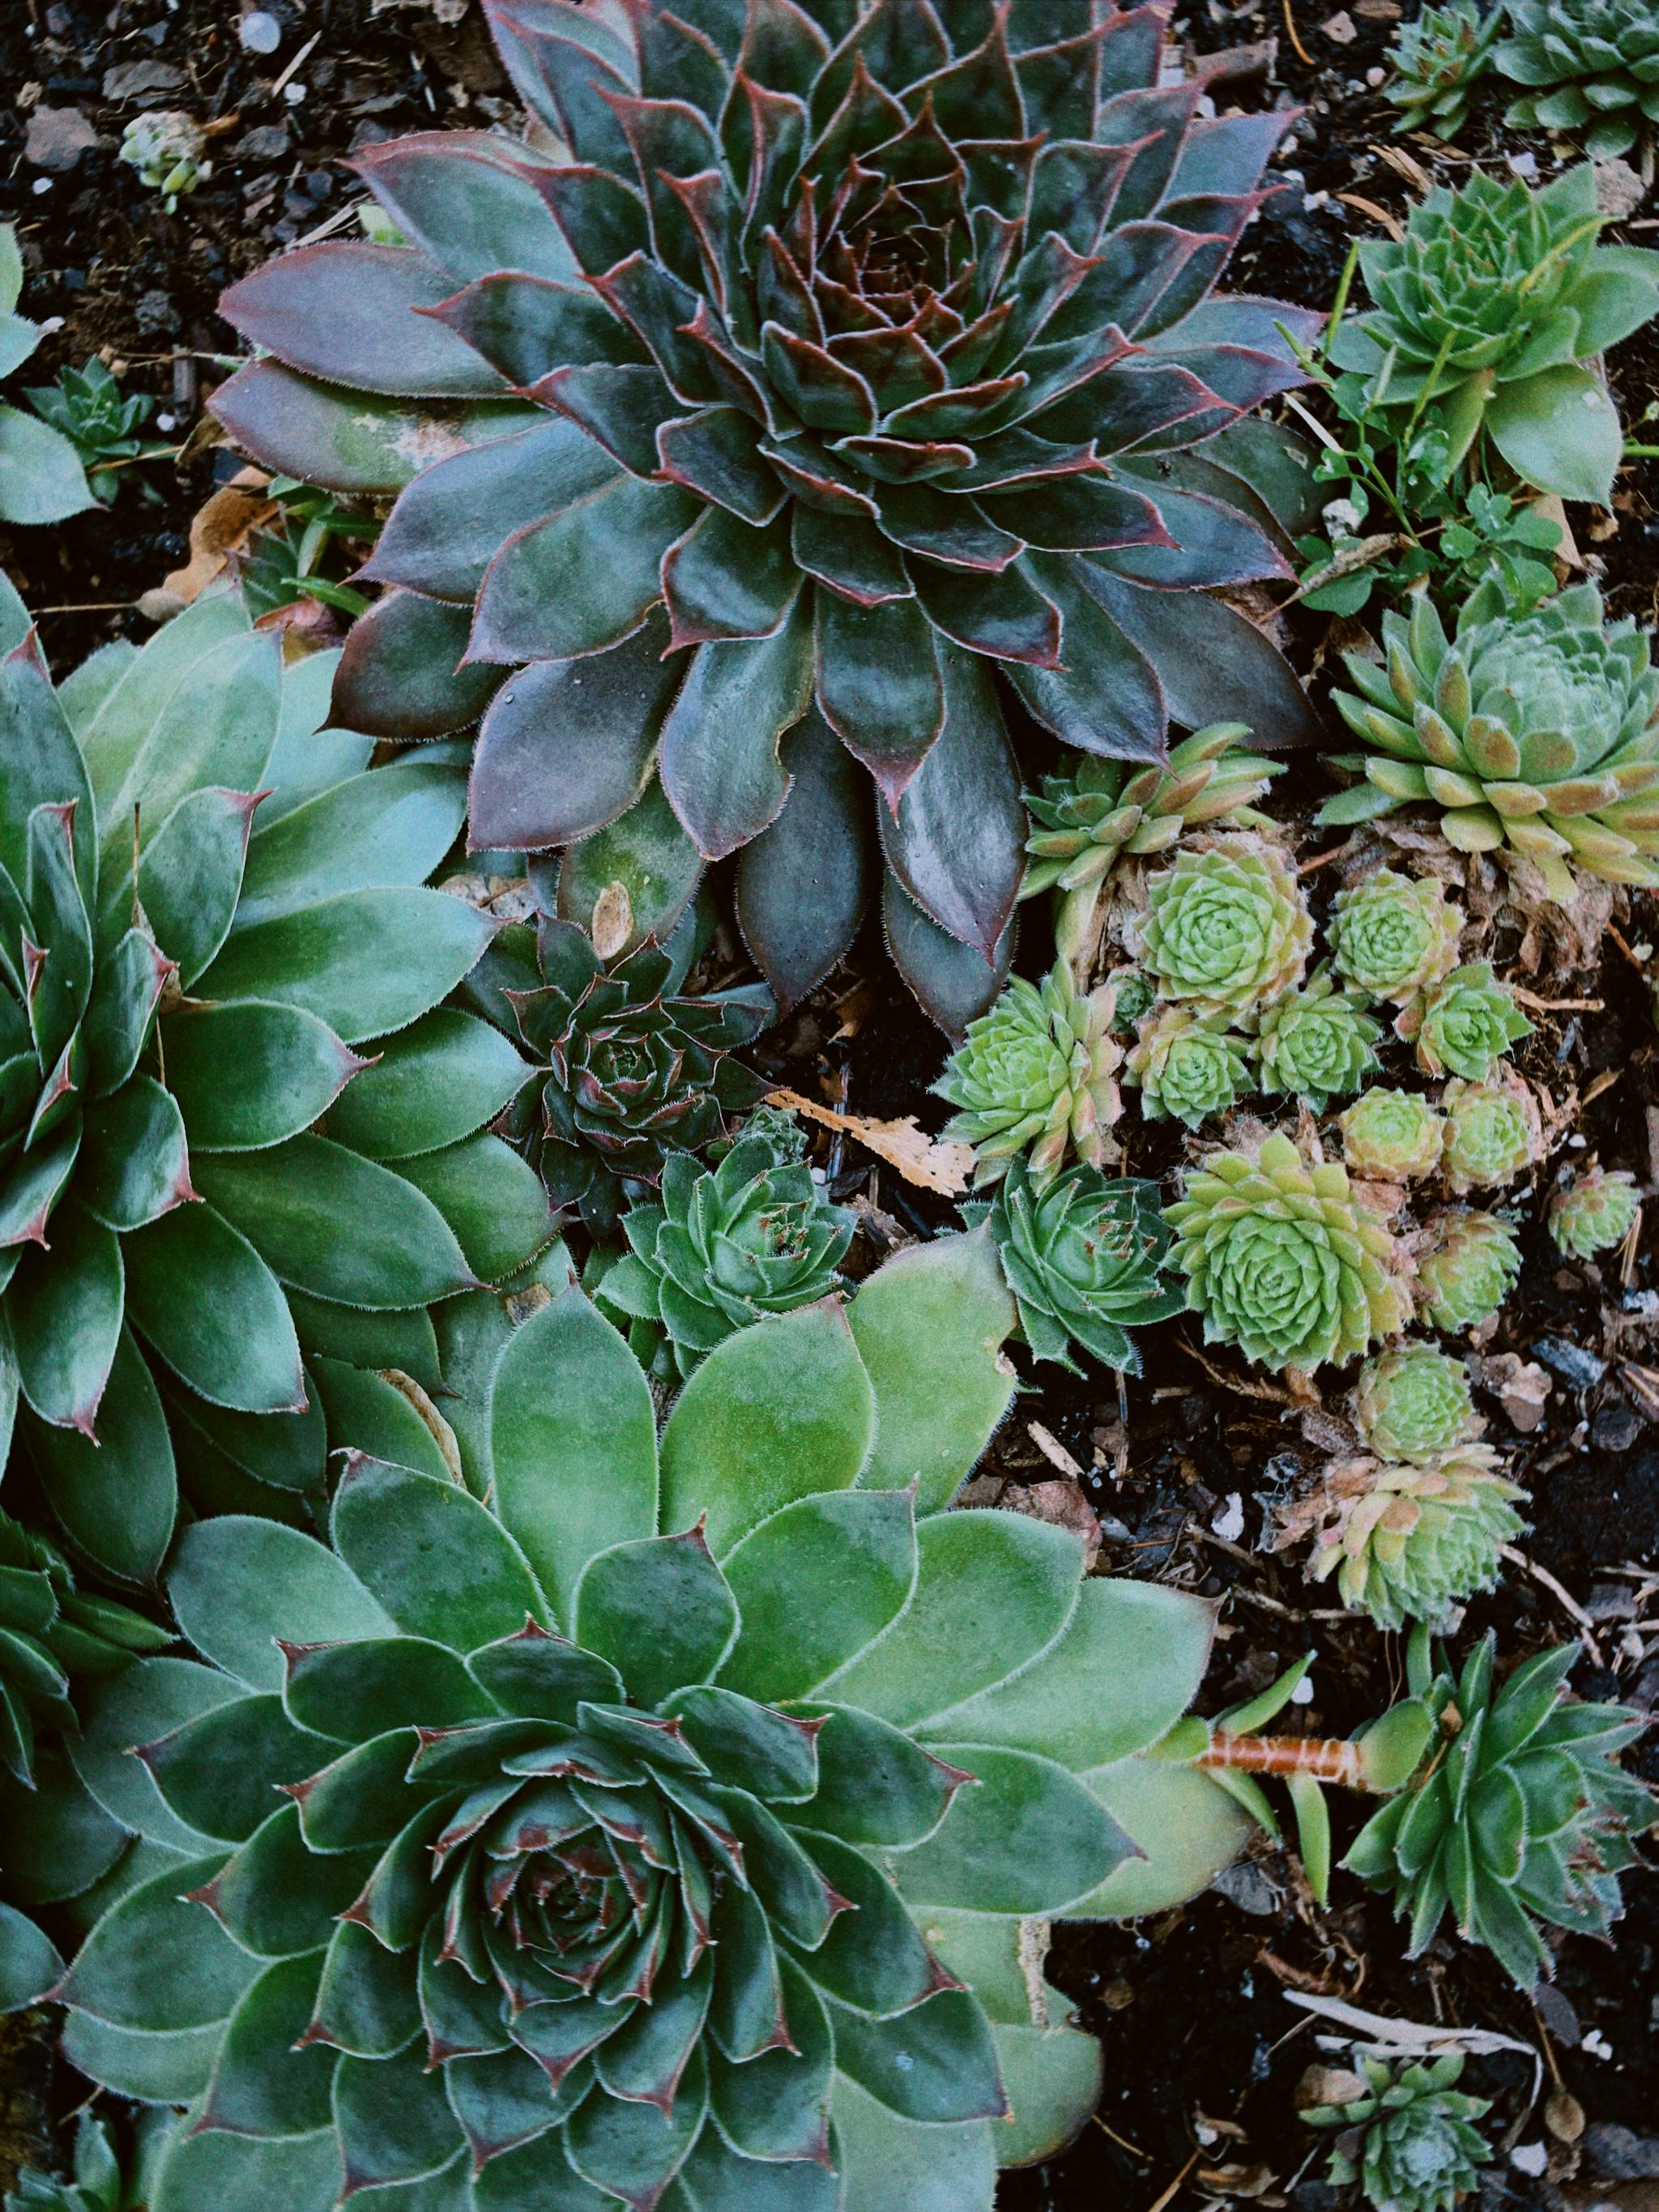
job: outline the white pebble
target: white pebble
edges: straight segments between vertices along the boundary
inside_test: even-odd
[[[275,53],[281,43],[281,27],[276,18],[261,9],[244,15],[239,27],[239,40],[246,51],[262,55]]]
[[[1365,82],[1367,86],[1374,89],[1379,87],[1384,82],[1387,72],[1382,66],[1378,65],[1369,68],[1365,73]]]
[[[1613,2055],[1613,2048],[1604,2033],[1600,2029],[1592,2031],[1583,2037],[1580,2047],[1590,2056],[1604,2060],[1611,2059]]]
[[[1292,1705],[1305,1706],[1312,1704],[1315,1695],[1314,1686],[1310,1676],[1305,1676],[1297,1682],[1291,1692],[1290,1702]]]
[[[1212,1532],[1227,1541],[1236,1542],[1243,1533],[1245,1520],[1242,1493],[1235,1492],[1229,1495],[1223,1509],[1211,1524]]]
[[[175,418],[170,414],[162,414],[156,416],[155,428],[164,433],[171,433],[177,426]]]
[[[32,189],[33,195],[37,197],[44,196],[52,191],[54,180],[47,176],[41,176],[33,180]]]
[[[283,88],[283,98],[289,106],[297,106],[304,101],[307,96],[307,88],[302,81],[295,80],[291,82]]]
[[[1510,2164],[1520,2172],[1532,2178],[1540,2177],[1546,2171],[1548,2160],[1547,2146],[1540,2141],[1534,2143],[1520,2144],[1512,2148],[1510,2156]]]
[[[1525,180],[1535,179],[1538,173],[1537,156],[1530,149],[1522,152],[1508,154],[1505,157],[1507,165],[1516,176]]]

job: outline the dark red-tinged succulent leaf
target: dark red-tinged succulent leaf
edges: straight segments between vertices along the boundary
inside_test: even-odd
[[[616,462],[574,425],[559,416],[530,416],[529,427],[471,450],[456,453],[422,471],[396,505],[359,576],[471,607],[505,535],[510,535],[611,481],[618,472]]]
[[[659,727],[684,674],[683,664],[665,657],[666,623],[658,612],[623,647],[592,660],[537,663],[510,674],[488,708],[475,751],[471,787],[469,836],[475,848],[533,851],[584,839],[617,817],[636,799],[648,775]]]
[[[333,724],[372,736],[409,741],[443,736],[477,720],[501,681],[500,670],[488,665],[462,665],[471,624],[471,609],[423,597],[413,591],[396,590],[387,593],[353,627],[337,668],[330,712]]]
[[[954,1042],[959,1042],[969,1024],[994,1004],[1010,972],[1018,928],[1018,915],[1011,918],[990,961],[975,947],[962,944],[927,915],[889,872],[883,883],[883,927],[889,951],[905,982],[930,1018]]]
[[[353,167],[400,232],[460,284],[504,269],[538,277],[566,280],[576,273],[575,261],[534,179],[541,163],[526,147],[510,143],[495,132],[418,132],[361,150],[350,159]]]
[[[214,393],[212,410],[238,445],[274,473],[302,474],[307,481],[338,492],[396,494],[451,457],[496,442],[536,422],[532,410],[514,401],[437,402],[421,409],[327,385],[291,371],[275,360],[259,360],[241,368]]]
[[[296,249],[228,288],[220,310],[236,330],[289,367],[335,384],[408,396],[467,398],[500,394],[505,388],[500,375],[441,323],[414,311],[437,307],[454,289],[447,273],[413,250],[331,240]]]
[[[744,939],[783,1012],[803,999],[832,969],[853,943],[867,904],[874,863],[869,823],[870,801],[844,747],[818,712],[811,710],[783,738],[781,763],[791,782],[784,806],[772,823],[742,849],[737,870],[736,908]]]
[[[1259,628],[1222,600],[1204,595],[1139,591],[1095,569],[1089,578],[1089,591],[1139,650],[1155,662],[1176,719],[1202,727],[1217,720],[1243,720],[1252,730],[1252,742],[1268,746],[1291,746],[1318,742],[1317,723],[1291,666]]]
[[[788,787],[778,756],[779,738],[803,715],[811,692],[812,632],[810,617],[798,599],[793,612],[775,635],[750,642],[713,643],[699,647],[662,731],[658,769],[676,814],[705,858],[720,859],[760,833],[779,813]]]
[[[324,443],[398,444],[402,423],[324,422],[319,376],[407,396],[451,392],[456,362],[565,421],[593,475],[548,434],[443,459],[401,499],[365,574],[474,611],[468,662],[572,666],[629,654],[659,603],[677,680],[672,708],[623,660],[598,733],[577,732],[577,685],[538,678],[489,720],[474,794],[495,828],[598,836],[641,791],[660,726],[661,789],[707,854],[769,833],[789,787],[777,744],[809,705],[873,774],[892,817],[945,718],[940,660],[964,652],[1004,672],[985,695],[1000,728],[1008,685],[1037,720],[1081,747],[1138,759],[1165,755],[1170,717],[1218,694],[1251,698],[1283,738],[1308,731],[1266,639],[1208,600],[1192,626],[1209,641],[1236,641],[1235,667],[1192,673],[1174,599],[1281,574],[1304,487],[1265,445],[1236,467],[1193,455],[1300,376],[1287,338],[1311,327],[1300,310],[1211,290],[1266,191],[1261,179],[1286,117],[1200,118],[1200,82],[1161,82],[1164,11],[1157,5],[1103,14],[1089,0],[939,12],[926,1],[637,0],[614,17],[562,0],[485,0],[501,57],[553,155],[482,133],[423,134],[365,154],[362,171],[415,248],[304,247],[229,295],[246,329],[313,380],[301,387]],[[975,839],[933,846],[934,866],[984,873],[923,901],[981,942],[998,933],[1011,860],[996,807]],[[932,1002],[957,1012],[975,994],[902,910],[894,928]],[[804,924],[801,954],[772,957],[780,981],[812,969],[847,924],[840,908]],[[371,290],[351,331],[350,271]],[[810,633],[811,686],[795,680]]]
[[[1012,914],[1022,874],[1024,817],[1019,794],[1019,774],[1005,732],[990,667],[976,656],[944,647],[939,656],[946,704],[943,728],[893,811],[878,810],[881,842],[890,869],[908,895],[941,927],[990,961]]]

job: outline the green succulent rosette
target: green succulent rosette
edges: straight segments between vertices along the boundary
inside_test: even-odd
[[[1162,997],[1193,1002],[1203,1010],[1246,1015],[1297,986],[1314,935],[1312,921],[1294,872],[1276,846],[1258,837],[1235,835],[1222,837],[1201,851],[1182,849],[1172,866],[1152,876],[1147,884],[1148,909],[1139,923],[1139,956]]]
[[[1306,1159],[1290,1138],[1277,1133],[1265,1139],[1257,1154],[1219,1152],[1186,1176],[1182,1198],[1164,1210],[1164,1218],[1178,1233],[1171,1264],[1187,1277],[1187,1304],[1203,1316],[1205,1340],[1236,1343],[1249,1358],[1272,1369],[1310,1371],[1326,1362],[1343,1363],[1403,1327],[1405,1314],[1393,1238],[1358,1202],[1341,1165]]]
[[[1527,89],[1505,110],[1504,123],[1510,127],[1579,132],[1589,154],[1601,161],[1629,153],[1643,130],[1659,116],[1659,21],[1650,6],[1618,0],[1505,0],[1509,36],[1498,46],[1494,58],[1500,73]]]
[[[1357,2183],[1375,2212],[1447,2212],[1478,2185],[1480,2168],[1490,2161],[1491,2149],[1474,2123],[1489,2112],[1492,2102],[1456,2090],[1466,2061],[1460,2052],[1430,2061],[1395,2065],[1362,2054],[1367,2094],[1340,2103],[1303,2109],[1299,2117],[1313,2128],[1343,2130],[1326,2164],[1327,2180],[1336,2188]]]
[[[1363,1368],[1353,1395],[1356,1419],[1363,1440],[1380,1458],[1395,1460],[1432,1458],[1470,1440],[1480,1426],[1463,1364],[1428,1346],[1410,1344],[1390,1348]]]
[[[1327,1468],[1314,1494],[1281,1513],[1281,1544],[1311,1540],[1307,1573],[1316,1582],[1334,1575],[1342,1603],[1392,1632],[1412,1620],[1436,1622],[1453,1606],[1497,1585],[1503,1546],[1513,1542],[1526,1527],[1517,1507],[1527,1493],[1504,1475],[1497,1452],[1480,1443],[1462,1443],[1405,1464],[1382,1455],[1336,1462]]]
[[[1114,998],[1113,1031],[1119,1036],[1133,1036],[1142,1018],[1157,1004],[1157,993],[1152,984],[1136,969],[1110,970],[1104,980],[1104,987],[1111,989]]]
[[[1383,867],[1338,894],[1333,902],[1327,933],[1335,972],[1359,989],[1404,1006],[1455,969],[1463,917],[1437,878],[1413,878]]]
[[[430,1394],[441,1385],[431,1306],[519,1267],[552,1237],[551,1211],[533,1176],[489,1127],[532,1073],[494,1030],[442,1004],[490,944],[495,925],[464,899],[428,886],[459,839],[466,808],[465,759],[446,746],[376,768],[370,738],[322,727],[337,654],[285,665],[279,639],[254,630],[238,596],[203,598],[144,646],[110,645],[54,690],[15,601],[0,611],[0,1449],[25,1453],[47,1506],[82,1553],[126,1581],[154,1579],[185,1501],[297,1515],[322,1491],[329,1442],[388,1446],[418,1424],[387,1371]]]
[[[1552,1197],[1547,1217],[1547,1230],[1558,1249],[1566,1257],[1587,1261],[1623,1244],[1640,1212],[1640,1198],[1634,1176],[1626,1170],[1605,1170],[1596,1166],[1577,1176]]]
[[[1321,969],[1301,989],[1285,993],[1266,1006],[1259,1017],[1253,1041],[1258,1087],[1267,1094],[1291,1094],[1305,1100],[1316,1113],[1323,1113],[1332,1097],[1356,1092],[1378,1065],[1375,1047],[1382,1029],[1357,997],[1337,988],[1328,972]]]
[[[1453,0],[1449,6],[1423,5],[1412,21],[1401,25],[1388,58],[1392,69],[1383,94],[1401,110],[1394,127],[1396,132],[1423,131],[1448,143],[1456,137],[1468,118],[1468,103],[1475,84],[1489,71],[1504,15],[1502,5],[1484,12],[1474,0]]]
[[[755,1103],[765,1086],[731,1053],[754,1040],[775,1016],[771,994],[763,984],[688,996],[681,991],[696,944],[696,917],[688,914],[664,947],[648,939],[629,954],[607,963],[578,926],[544,912],[533,925],[515,925],[504,931],[468,983],[470,999],[532,1057],[537,1073],[502,1124],[538,1170],[555,1206],[578,1207],[588,1229],[600,1237],[615,1231],[625,1194],[658,1186],[671,1157],[702,1151],[727,1134],[727,1117]]]
[[[1463,605],[1449,639],[1429,597],[1419,594],[1409,614],[1384,617],[1385,667],[1348,655],[1344,662],[1358,691],[1334,695],[1344,719],[1370,750],[1336,757],[1364,781],[1324,805],[1322,822],[1371,819],[1415,800],[1438,807],[1442,833],[1457,849],[1481,853],[1505,848],[1536,866],[1550,897],[1565,904],[1577,895],[1575,871],[1604,880],[1650,887],[1659,883],[1659,673],[1651,669],[1649,639],[1627,617],[1608,624],[1595,586],[1577,586],[1516,621],[1506,610],[1498,586],[1488,580]]]
[[[1043,1190],[1036,1189],[1023,1162],[1015,1161],[998,1188],[988,1221],[1016,1305],[1021,1333],[1035,1356],[1082,1371],[1072,1353],[1073,1345],[1103,1365],[1133,1375],[1141,1372],[1141,1357],[1128,1331],[1170,1317],[1184,1308],[1184,1294],[1161,1273],[1174,1239],[1160,1212],[1157,1183],[1136,1179],[1109,1180],[1083,1164],[1066,1169]]]
[[[1361,1739],[1410,1778],[1368,1822],[1342,1863],[1374,1888],[1391,1893],[1400,1916],[1409,1917],[1413,1956],[1423,1951],[1449,1908],[1462,1936],[1489,1948],[1520,1988],[1529,1990],[1553,1965],[1543,1928],[1606,1936],[1621,1909],[1619,1874],[1638,1860],[1636,1840],[1659,1821],[1659,1801],[1647,1786],[1617,1766],[1618,1753],[1642,1735],[1647,1723],[1629,1707],[1567,1700],[1563,1686],[1578,1653],[1575,1644],[1540,1652],[1498,1683],[1495,1637],[1485,1638],[1457,1675],[1432,1661],[1426,1631],[1417,1632],[1407,1657],[1412,1696]]]
[[[1438,445],[1431,473],[1447,480],[1484,434],[1522,482],[1566,498],[1607,502],[1622,454],[1622,431],[1612,399],[1585,363],[1659,313],[1659,254],[1595,243],[1603,221],[1589,162],[1561,175],[1540,191],[1476,171],[1457,191],[1438,185],[1410,210],[1403,238],[1368,241],[1359,250],[1371,307],[1342,321],[1329,349],[1355,415],[1369,414],[1422,453],[1429,433]]]
[[[633,1205],[622,1220],[629,1250],[605,1273],[597,1292],[602,1309],[644,1327],[635,1350],[647,1361],[659,1346],[670,1374],[689,1378],[703,1357],[737,1329],[831,1294],[841,1286],[838,1267],[856,1226],[854,1214],[827,1201],[794,1145],[781,1148],[766,1132],[744,1130],[715,1169],[704,1168],[684,1153],[665,1162],[659,1200]]]
[[[1442,1158],[1444,1127],[1441,1115],[1420,1096],[1379,1085],[1368,1090],[1338,1117],[1346,1164],[1355,1174],[1401,1181],[1431,1174]]]
[[[946,1139],[969,1144],[975,1153],[975,1188],[984,1188],[1003,1176],[1012,1158],[1024,1153],[1038,1188],[1053,1179],[1069,1152],[1097,1169],[1109,1157],[1110,1129],[1121,1109],[1115,1074],[1123,1049],[1112,1033],[1114,1002],[1109,987],[1079,994],[1061,960],[1039,986],[1016,976],[989,1012],[972,1023],[933,1091],[957,1109],[943,1132]]]
[[[1522,1263],[1514,1230],[1500,1217],[1463,1206],[1439,1210],[1425,1223],[1415,1259],[1419,1294],[1423,1315],[1436,1328],[1449,1332],[1474,1328],[1497,1313],[1518,1280]]]
[[[1142,1028],[1125,1065],[1125,1080],[1139,1087],[1143,1112],[1151,1119],[1176,1118],[1191,1129],[1231,1109],[1252,1087],[1249,1042],[1231,1031],[1227,1014],[1206,1014],[1178,1004],[1164,1006]]]
[[[161,2167],[160,2203],[178,2212],[261,2201],[319,2212],[359,2191],[480,2212],[554,2205],[920,2207],[991,2212],[998,2164],[1046,2156],[1082,2124],[1099,2093],[1100,2055],[1041,1978],[1042,1917],[1109,1917],[1192,1893],[1239,1844],[1244,1816],[1207,1778],[1147,1758],[1196,1689],[1212,1636],[1209,1608],[1182,1591],[1085,1576],[1079,1540],[1024,1515],[945,1510],[1008,1406],[1013,1382],[996,1349],[1015,1317],[985,1231],[904,1252],[841,1308],[822,1304],[738,1332],[714,1350],[679,1396],[659,1443],[648,1382],[623,1340],[574,1287],[514,1324],[500,1299],[471,1302],[496,1355],[477,1365],[459,1482],[354,1457],[333,1496],[328,1537],[228,1516],[185,1532],[167,1585],[194,1659],[142,1663],[90,1749],[140,1741],[142,1756],[88,1769],[147,1835],[143,1863],[90,1931],[63,1981],[66,2051],[96,2081],[190,2107]]]
[[[1225,819],[1267,826],[1253,809],[1285,764],[1241,750],[1250,732],[1241,723],[1218,723],[1200,730],[1171,749],[1167,765],[1143,765],[1081,754],[1066,775],[1045,776],[1041,792],[1024,794],[1032,827],[1026,839],[1027,866],[1019,895],[1023,901],[1052,890],[1055,894],[1055,948],[1084,981],[1099,941],[1101,901],[1109,877],[1121,858],[1160,854],[1175,844],[1185,830]]]
[[[1542,1152],[1541,1120],[1536,1101],[1520,1078],[1501,1066],[1492,1079],[1475,1084],[1455,1078],[1447,1084],[1442,1100],[1446,1130],[1442,1161],[1449,1188],[1460,1195],[1474,1188],[1500,1187],[1515,1180],[1534,1164]]]
[[[31,2166],[19,2174],[16,2189],[5,2197],[5,2212],[152,2212],[161,2157],[177,2124],[177,2114],[161,2106],[142,2110],[133,2125],[131,2151],[125,2159],[107,2122],[85,2112],[77,2123],[70,2178],[60,2180]]]
[[[1517,1007],[1510,989],[1498,981],[1489,963],[1461,965],[1429,992],[1416,1010],[1412,1029],[1419,1066],[1431,1077],[1449,1073],[1474,1081],[1483,1081],[1513,1044],[1531,1033],[1533,1026]]]
[[[1311,500],[1306,453],[1257,410],[1306,377],[1296,356],[1320,323],[1307,309],[1213,289],[1258,204],[1280,119],[1202,118],[1167,93],[1164,27],[1133,10],[1051,0],[1032,15],[908,4],[866,17],[848,0],[643,5],[604,18],[569,0],[485,0],[478,13],[525,115],[489,131],[422,131],[357,152],[379,237],[306,242],[239,280],[220,304],[255,356],[213,399],[231,438],[266,470],[394,501],[365,574],[389,588],[350,634],[339,717],[400,744],[477,728],[471,810],[475,848],[609,854],[607,879],[695,884],[705,865],[734,855],[742,933],[781,1006],[797,1003],[845,954],[878,886],[887,942],[905,981],[952,1038],[992,1003],[1008,971],[1026,825],[1017,744],[1030,724],[1075,750],[1162,762],[1170,726],[1237,717],[1271,745],[1315,735],[1301,688],[1272,644],[1214,588],[1278,576]]]

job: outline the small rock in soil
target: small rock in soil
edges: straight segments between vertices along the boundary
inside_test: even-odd
[[[1267,1917],[1274,1915],[1279,1911],[1279,1895],[1258,1862],[1249,1860],[1239,1861],[1216,1878],[1213,1887],[1243,1911],[1253,1917]]]
[[[1640,2136],[1624,2125],[1595,2121],[1584,2131],[1582,2148],[1590,2172],[1600,2179],[1615,2181],[1659,2178],[1659,2137]]]
[[[1606,1363],[1601,1357],[1560,1337],[1543,1336],[1537,1339],[1532,1347],[1539,1359],[1574,1389],[1588,1389],[1601,1381],[1606,1371]]]
[[[82,154],[98,143],[98,133],[79,108],[39,105],[30,116],[24,147],[25,161],[52,174],[64,174],[75,168]]]
[[[1638,1438],[1644,1425],[1641,1415],[1627,1405],[1615,1404],[1600,1408],[1595,1416],[1591,1433],[1591,1442],[1598,1449],[1615,1452],[1626,1452]]]

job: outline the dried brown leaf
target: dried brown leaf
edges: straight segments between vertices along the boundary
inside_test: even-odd
[[[793,1109],[821,1126],[846,1133],[895,1170],[910,1184],[943,1196],[957,1196],[968,1188],[973,1168],[973,1150],[969,1145],[931,1139],[912,1115],[891,1121],[837,1112],[786,1087],[769,1093],[768,1103]]]

